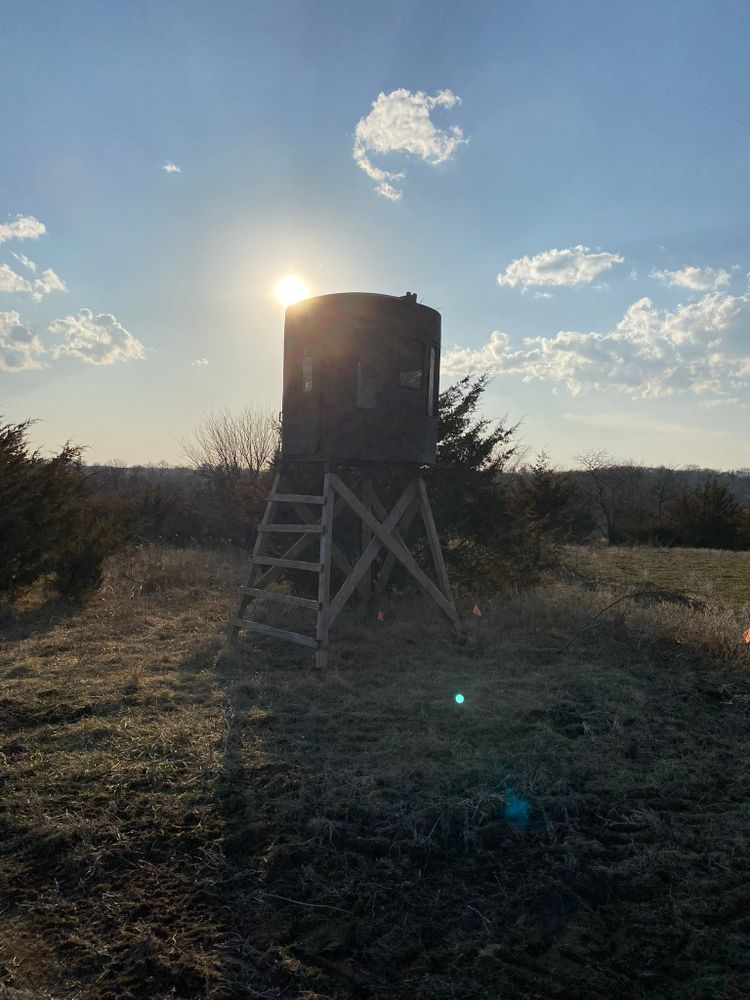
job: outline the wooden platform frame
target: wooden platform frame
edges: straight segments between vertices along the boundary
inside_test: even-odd
[[[454,601],[424,480],[418,474],[410,480],[391,510],[387,511],[376,492],[371,478],[362,475],[351,487],[328,468],[323,473],[323,495],[281,493],[280,486],[285,471],[283,465],[275,478],[263,517],[259,525],[246,582],[240,590],[239,604],[230,626],[230,641],[234,641],[242,629],[294,642],[315,650],[315,666],[320,669],[327,666],[329,629],[356,590],[368,602],[383,594],[397,560],[405,568],[428,597],[434,601],[452,625],[456,635],[462,635],[462,628]],[[256,600],[267,600],[316,611],[315,635],[309,635],[267,625],[245,617],[248,605]],[[353,565],[334,540],[334,520],[345,506],[359,521],[362,541],[361,554]],[[285,569],[309,571],[318,574],[317,600],[267,589]],[[404,540],[413,520],[419,514],[423,521],[437,581],[433,582],[416,562]],[[267,555],[268,540],[274,534],[299,536],[281,557]],[[332,598],[330,591],[332,562],[342,573],[345,580]],[[298,559],[316,540],[320,545],[316,562]],[[299,518],[298,522],[275,522],[283,505]],[[374,561],[384,549],[387,555],[377,576],[373,576]]]

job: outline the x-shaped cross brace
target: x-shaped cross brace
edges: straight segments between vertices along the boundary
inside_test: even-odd
[[[365,575],[382,548],[387,549],[407,570],[425,592],[433,599],[453,625],[456,632],[461,635],[461,628],[449,585],[424,484],[421,479],[411,481],[388,515],[380,519],[364,505],[337,475],[330,473],[330,481],[333,488],[359,518],[370,530],[374,536],[362,553],[329,606],[328,624],[333,622]],[[423,517],[439,580],[445,591],[441,591],[420,568],[407,548],[397,530],[402,519],[416,501]],[[385,510],[377,500],[378,511],[384,516]]]

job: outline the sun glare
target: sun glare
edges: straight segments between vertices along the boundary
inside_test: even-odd
[[[277,299],[285,308],[309,296],[309,289],[307,284],[297,275],[287,275],[278,281],[274,289],[274,294]]]

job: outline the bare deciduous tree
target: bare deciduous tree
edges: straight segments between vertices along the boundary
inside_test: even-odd
[[[611,538],[615,516],[618,480],[615,461],[606,450],[601,449],[575,455],[575,459],[589,475],[589,487],[588,491],[595,509],[602,522],[602,528],[607,539]]]
[[[278,420],[270,409],[248,406],[238,411],[224,410],[211,411],[203,417],[188,437],[181,442],[183,453],[193,467],[209,479],[237,479],[249,476],[256,477],[271,465],[279,447],[280,429]]]

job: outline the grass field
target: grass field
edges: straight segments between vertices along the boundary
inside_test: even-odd
[[[564,551],[565,565],[575,573],[601,583],[632,586],[651,584],[661,587],[684,589],[698,595],[732,600],[750,604],[750,552],[736,552],[699,549],[672,549],[645,547],[599,547],[569,546]]]
[[[0,996],[9,1000],[93,998],[418,998],[649,998],[745,1000],[750,982],[750,647],[740,641],[750,608],[714,599],[721,589],[711,580],[696,588],[711,599],[705,611],[670,603],[624,601],[579,632],[620,591],[592,587],[593,576],[631,583],[613,555],[577,553],[579,579],[564,575],[531,593],[481,601],[482,618],[470,615],[475,594],[463,600],[470,641],[456,645],[447,626],[411,600],[385,608],[385,622],[351,616],[338,627],[328,672],[315,675],[303,650],[249,639],[228,653],[222,638],[239,580],[240,562],[234,554],[145,549],[114,565],[100,594],[83,612],[32,602],[5,614],[0,665]]]

